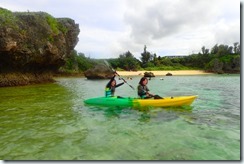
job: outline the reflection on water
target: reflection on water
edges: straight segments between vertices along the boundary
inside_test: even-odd
[[[148,86],[152,93],[156,93],[163,96],[198,95],[198,97],[191,106],[168,108],[154,108],[150,107],[140,108],[103,107],[89,106],[84,105],[83,100],[90,98],[104,95],[104,90],[107,80],[103,80],[91,81],[84,78],[58,78],[56,83],[52,84],[36,85],[21,87],[0,88],[0,117],[1,121],[0,130],[1,134],[0,139],[0,159],[9,160],[240,160],[240,76],[223,76],[215,75],[213,76],[181,76],[165,77],[163,81],[156,77],[149,81]],[[136,93],[129,87],[124,85],[116,89],[116,95],[136,97]],[[140,77],[135,77],[129,81],[132,86],[136,87]]]

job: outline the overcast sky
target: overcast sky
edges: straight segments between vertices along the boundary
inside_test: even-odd
[[[129,50],[138,59],[143,50],[145,44],[149,52],[155,53],[159,56],[178,55],[188,55],[192,53],[197,53],[201,51],[202,45],[210,49],[216,44],[222,44],[233,45],[234,42],[240,42],[240,0],[41,0],[37,1],[29,0],[0,0],[0,7],[8,9],[12,11],[43,11],[48,13],[55,17],[69,17],[79,24],[80,32],[79,37],[79,41],[75,49],[79,52],[85,53],[86,57],[97,58],[115,58]]]

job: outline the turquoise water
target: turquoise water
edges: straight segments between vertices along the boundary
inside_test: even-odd
[[[82,78],[57,78],[57,83],[18,87],[0,88],[0,117],[1,121],[0,128],[0,159],[5,160],[240,160],[240,75],[205,75],[203,76],[182,76],[162,77],[165,79],[160,81],[160,77],[156,77],[149,81],[148,86],[152,93],[158,94],[162,96],[171,96],[198,95],[198,99],[196,99],[190,107],[178,108],[147,108],[139,110],[130,108],[110,107],[101,107],[85,106],[82,101],[91,97],[104,96],[104,88],[108,80],[99,80],[93,81]],[[125,84],[116,90],[116,95],[125,96],[136,97],[136,92]],[[136,88],[140,77],[133,77],[133,80],[127,82]]]

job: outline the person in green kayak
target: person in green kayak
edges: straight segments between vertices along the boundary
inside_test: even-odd
[[[149,93],[149,90],[147,86],[148,80],[146,77],[142,77],[137,88],[138,94],[139,97],[143,99],[153,98],[156,99],[164,99],[158,95],[156,95]]]
[[[116,76],[117,75],[116,71],[113,76],[108,83],[105,88],[105,96],[108,97],[113,97],[115,92],[115,88],[116,88],[124,84],[125,82],[125,81],[116,85],[115,75]]]

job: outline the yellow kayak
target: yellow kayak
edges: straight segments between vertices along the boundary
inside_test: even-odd
[[[193,101],[194,101],[197,96],[181,96],[179,97],[165,97],[162,99],[137,99],[136,101],[139,103],[138,106],[148,106],[159,107],[163,107],[178,106],[191,105]]]
[[[197,95],[193,95],[191,96],[187,96],[169,97],[165,97],[162,99],[145,99],[122,97],[124,98],[118,97],[101,97],[91,98],[84,101],[85,104],[93,105],[110,106],[120,106],[139,107],[147,106],[158,107],[163,107],[182,106],[191,105],[193,101],[197,98]]]

